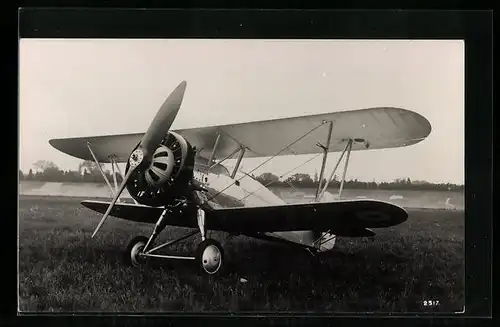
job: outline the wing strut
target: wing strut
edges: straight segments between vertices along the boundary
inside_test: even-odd
[[[118,164],[116,160],[113,160],[115,164],[116,168],[118,172],[122,178],[123,179],[125,177],[123,173],[121,171],[121,169],[120,169]]]
[[[346,145],[328,179],[323,187],[321,191],[316,198],[317,203],[323,196],[338,167],[344,156],[347,151],[347,154],[345,163],[338,195],[338,200],[340,200],[342,192],[349,161],[350,155],[352,148],[353,140],[349,138],[347,141]],[[321,249],[322,245],[327,243],[331,241],[336,242],[336,235],[332,234],[329,232],[323,232],[313,243],[316,248]],[[324,171],[324,167],[326,163],[326,157],[327,153],[326,151],[323,158],[322,175]],[[321,175],[321,179],[319,181],[318,190],[321,186],[323,177]],[[331,128],[330,131],[331,134]]]
[[[219,133],[217,133],[217,137],[215,141],[214,147],[212,151],[212,153],[208,162],[207,168],[207,172],[206,170],[207,174],[212,164],[213,159],[214,161],[216,151],[220,140],[221,134]]]
[[[214,167],[220,165],[226,160],[230,158],[235,154],[241,151],[242,149],[243,148],[238,148],[229,154],[229,155],[222,159],[218,161],[211,165],[209,165],[209,167],[208,171],[209,171]],[[215,159],[214,160],[215,162]]]
[[[343,173],[340,187],[338,197],[340,199],[345,179],[347,169],[350,155],[350,153],[352,149],[353,140],[352,139],[348,139],[345,147],[335,166],[330,175],[318,197],[318,201],[320,200],[326,191],[327,188],[329,184],[333,178],[336,171],[346,152],[347,152],[347,156],[345,164]]]
[[[110,182],[102,169],[102,168],[96,157],[91,148],[91,144],[92,143],[88,142],[86,144],[93,158],[103,177],[106,183],[111,191],[113,197],[116,194],[115,191],[111,185]]]
[[[328,153],[328,151],[330,146],[331,136],[333,127],[333,123],[331,120],[329,123],[329,129],[328,133],[326,146],[321,145],[318,141],[317,146],[323,149],[323,158],[322,163],[319,180],[318,186],[317,188],[315,201],[317,202],[319,200],[319,196],[323,179]]]
[[[116,171],[118,172],[123,180],[124,178],[124,177],[115,158],[113,157],[110,158],[110,159],[112,167],[113,178],[115,187],[115,192],[117,192],[119,188],[119,187],[116,176]],[[131,199],[135,202],[134,203],[138,204],[138,202],[133,198]],[[119,197],[117,201],[117,202],[121,202]],[[116,168],[116,170],[115,171],[115,166]]]
[[[113,179],[115,188],[115,192],[118,191],[118,185],[116,176],[115,167],[115,163],[114,159],[111,159],[111,163],[112,169]]]
[[[239,155],[237,161],[237,162],[235,166],[231,175],[231,177],[233,180],[235,176],[240,165],[246,150],[243,146],[242,148],[241,146]]]
[[[116,196],[115,195],[118,190],[118,185],[116,177],[115,164],[118,171],[118,173],[122,176],[122,180],[124,178],[118,165],[116,161],[113,157],[110,157],[110,159],[112,167],[113,180],[115,188],[112,187],[110,182],[109,180],[102,169],[102,168],[95,155],[92,150],[90,142],[87,142],[87,146],[91,154],[103,177],[111,192],[112,196]],[[137,200],[136,202],[134,198],[134,201],[137,205]],[[120,199],[118,199],[118,202],[120,202]]]
[[[340,201],[341,195],[345,181],[345,178],[348,166],[350,155],[352,147],[352,143],[353,143],[352,139],[349,139],[347,145],[348,143],[348,147],[347,154],[345,164],[340,187],[339,190],[338,198]]]

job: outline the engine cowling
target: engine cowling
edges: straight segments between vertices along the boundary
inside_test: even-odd
[[[193,177],[194,161],[194,151],[192,146],[185,138],[178,134],[173,132],[168,132],[166,136],[157,147],[152,157],[151,162],[144,162],[133,172],[126,185],[128,192],[138,203],[150,206],[163,206],[176,197],[184,195],[189,184]],[[126,174],[131,166],[127,161],[126,170]]]

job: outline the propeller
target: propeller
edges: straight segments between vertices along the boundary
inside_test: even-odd
[[[158,111],[151,123],[148,129],[142,138],[138,146],[132,153],[129,158],[129,169],[112,201],[92,235],[92,239],[96,234],[108,216],[118,199],[126,185],[128,180],[137,167],[146,160],[147,162],[151,161],[153,155],[156,148],[162,140],[170,128],[180,108],[185,91],[187,83],[184,81],[180,83],[168,97]]]

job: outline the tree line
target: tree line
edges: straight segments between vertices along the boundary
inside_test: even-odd
[[[100,168],[94,161],[84,161],[80,163],[77,170],[63,170],[51,161],[40,160],[32,164],[34,168],[25,173],[21,170],[19,170],[19,180],[26,180],[50,182],[71,182],[94,183],[104,183],[104,181],[100,169],[102,169],[110,182],[113,183],[113,175],[109,170],[105,169],[103,164],[100,164]],[[121,176],[117,171],[115,173],[118,184],[123,180]]]
[[[19,180],[26,180],[50,182],[72,182],[95,183],[104,183],[100,169],[102,169],[110,182],[113,183],[113,175],[109,170],[105,169],[102,163],[99,167],[94,161],[84,161],[80,163],[77,170],[62,170],[57,165],[50,161],[39,160],[33,164],[34,169],[31,169],[26,173],[19,169]],[[425,181],[413,181],[409,178],[404,179],[396,179],[390,182],[381,182],[381,183],[361,181],[357,179],[346,180],[344,183],[344,188],[349,189],[367,189],[416,190],[433,190],[464,191],[464,184],[438,183],[432,183]],[[285,179],[280,179],[277,175],[270,173],[264,173],[258,176],[251,176],[265,186],[274,187],[317,188],[319,181],[317,174],[312,178],[309,174],[303,173],[297,173]],[[337,175],[333,179],[329,184],[328,188],[335,189],[339,188],[341,183]],[[121,183],[122,179],[120,174],[116,171],[115,175],[118,183]],[[322,185],[325,185],[327,179],[323,179]]]
[[[459,191],[464,191],[464,184],[440,183],[432,183],[425,181],[413,181],[409,178],[404,179],[400,179],[396,179],[390,182],[381,182],[381,183],[361,181],[357,179],[346,180],[343,187],[347,189],[372,189],[409,190],[436,190]],[[252,177],[264,185],[278,187],[313,188],[317,188],[319,183],[319,179],[316,173],[313,179],[309,174],[301,173],[297,173],[283,180],[271,173],[264,173],[257,177],[253,176]],[[337,189],[341,186],[341,181],[336,174],[328,184],[328,189]],[[322,188],[326,183],[326,178],[321,182]]]

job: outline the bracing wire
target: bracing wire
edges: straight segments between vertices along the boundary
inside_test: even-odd
[[[258,191],[262,189],[262,188],[266,188],[272,184],[275,183],[280,180],[285,176],[289,174],[295,170],[301,167],[315,159],[321,155],[321,153],[320,153],[315,156],[297,166],[288,171],[283,174],[279,176],[278,180],[272,181],[264,185],[263,185],[256,190],[248,194],[239,201],[241,201],[254,194]],[[291,183],[287,182],[291,187],[295,189],[295,188]],[[245,173],[246,175],[249,173]]]
[[[241,201],[254,194],[258,191],[263,188],[266,188],[272,184],[275,183],[280,180],[285,176],[289,174],[295,170],[305,165],[315,159],[321,155],[321,153],[318,153],[318,154],[306,161],[291,169],[283,174],[279,176],[278,180],[272,181],[255,190],[247,195],[241,199],[239,200]],[[287,182],[295,191],[296,189],[290,182]],[[244,174],[253,178],[249,173],[243,172]]]
[[[247,173],[250,174],[267,163],[271,160],[280,155],[281,153],[289,148],[307,136],[320,127],[322,126],[327,122],[322,122],[322,123],[301,136],[297,139],[285,147],[256,167],[249,172]],[[233,185],[238,181],[238,182],[242,179],[248,175],[243,175],[243,176],[235,180],[230,184],[226,187],[220,191],[206,199],[202,204],[204,204],[210,201],[222,193]]]

